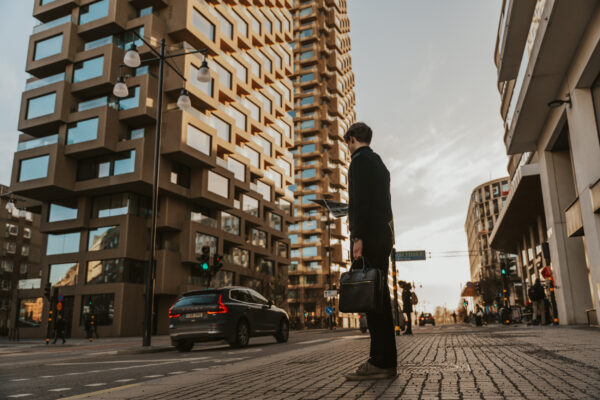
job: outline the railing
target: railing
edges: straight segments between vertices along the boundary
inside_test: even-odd
[[[71,14],[65,16],[46,23],[41,24],[34,26],[32,34],[36,34],[64,24],[72,22],[72,23],[76,23],[74,19]]]
[[[58,134],[54,134],[49,136],[36,139],[23,142],[19,142],[17,147],[17,151],[22,151],[58,143]]]
[[[25,90],[26,91],[32,90],[52,84],[63,81],[65,81],[66,76],[65,72],[63,72],[58,74],[26,83]]]

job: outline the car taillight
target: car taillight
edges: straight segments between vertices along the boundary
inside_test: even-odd
[[[362,319],[362,315],[358,314],[360,315],[358,316],[359,320]]]
[[[420,320],[424,320],[424,317],[421,317]]]
[[[228,313],[228,309],[226,305],[222,303],[222,294],[221,294],[218,300],[218,311],[207,311],[207,314],[211,315],[218,314],[223,314]]]
[[[172,311],[172,306],[168,311],[169,317],[168,315],[169,319],[176,318],[180,317],[182,315],[180,314],[173,314]]]

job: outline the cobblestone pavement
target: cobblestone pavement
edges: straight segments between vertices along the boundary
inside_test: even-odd
[[[344,380],[343,374],[356,368],[368,355],[369,341],[367,335],[318,345],[277,358],[264,359],[259,363],[246,362],[234,366],[203,371],[158,380],[148,385],[141,385],[94,397],[110,399],[315,399],[568,399],[600,399],[600,329],[556,327],[504,327],[464,328],[420,330],[412,337],[398,337],[398,376],[391,380],[352,382]]]

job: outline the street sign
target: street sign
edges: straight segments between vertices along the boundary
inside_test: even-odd
[[[334,312],[334,308],[332,306],[328,306],[326,309],[326,313],[329,315],[332,315]]]
[[[336,290],[325,290],[324,292],[324,296],[325,298],[336,297],[338,295],[338,291]]]
[[[469,281],[469,282],[466,283],[466,286],[469,288],[473,287],[473,283]]]
[[[58,302],[60,303],[57,303],[56,307],[57,311],[61,311],[63,308],[63,306],[62,302]]]
[[[58,297],[58,301],[63,301],[64,297],[62,294],[59,294]]]
[[[395,253],[395,261],[401,262],[406,261],[422,261],[426,260],[426,251],[422,250],[419,251],[399,251]]]

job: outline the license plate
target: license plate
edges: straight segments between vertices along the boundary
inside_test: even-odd
[[[193,313],[185,314],[185,318],[188,319],[202,318],[204,317],[204,313],[200,313],[202,312],[198,313]]]

